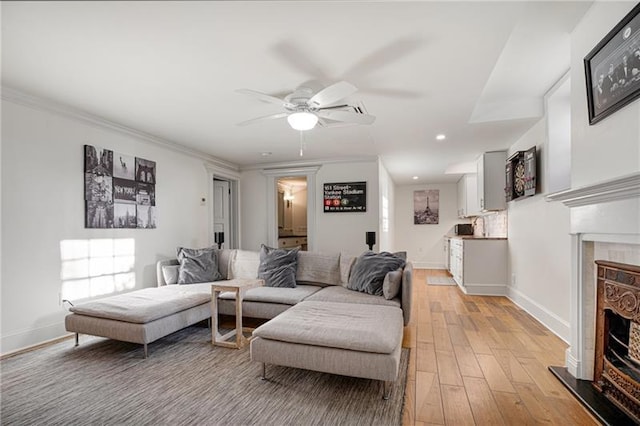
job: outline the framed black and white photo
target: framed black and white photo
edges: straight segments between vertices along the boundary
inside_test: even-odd
[[[86,201],[85,228],[114,228],[114,206],[113,202],[90,201]]]
[[[125,203],[119,203],[117,201],[114,205],[114,228],[137,228],[136,206],[135,204]]]
[[[113,181],[114,190],[113,191],[114,201],[120,203],[136,204],[137,188],[137,183],[132,180],[116,178],[114,176]]]
[[[439,224],[439,190],[418,190],[413,193],[414,224]]]
[[[148,160],[142,158],[136,157],[136,170],[135,181],[143,183],[156,184],[156,162]]]
[[[138,205],[142,205],[155,206],[155,185],[148,184],[144,183],[137,183],[137,195],[136,202]]]
[[[109,176],[99,174],[85,173],[85,201],[104,202],[113,202],[113,178]]]
[[[137,205],[137,228],[156,229],[156,207],[148,205]]]
[[[120,153],[114,151],[113,168],[113,177],[123,179],[131,180],[135,180],[135,157]]]
[[[113,151],[99,147],[89,145],[85,145],[85,172],[104,176],[113,176]]]
[[[584,59],[588,106],[589,124],[592,125],[596,123],[637,99],[640,95],[640,3],[616,25]]]

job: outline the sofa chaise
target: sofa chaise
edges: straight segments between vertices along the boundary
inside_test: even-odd
[[[251,344],[251,359],[263,363],[263,378],[267,363],[380,380],[387,384],[397,377],[403,328],[409,321],[411,310],[412,265],[409,261],[399,270],[400,286],[396,296],[388,298],[347,289],[352,268],[358,258],[341,253],[329,254],[302,251],[297,253],[296,287],[292,288],[260,287],[247,290],[243,300],[243,316],[271,320],[256,329]],[[76,333],[76,345],[79,333],[105,337],[144,345],[145,357],[148,343],[210,317],[211,283],[176,285],[179,264],[175,258],[157,262],[157,287],[144,289],[74,306],[66,319],[66,330]],[[223,279],[255,279],[260,265],[260,252],[224,249],[217,251],[217,266]],[[221,293],[218,299],[218,309],[221,314],[235,315],[235,293]],[[385,397],[389,396],[385,385]]]

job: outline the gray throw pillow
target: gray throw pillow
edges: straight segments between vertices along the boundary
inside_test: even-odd
[[[387,252],[376,253],[368,251],[358,257],[352,269],[347,287],[349,289],[362,292],[369,294],[383,296],[383,283],[387,273],[398,269],[404,267],[406,261],[391,253]]]
[[[258,270],[258,278],[264,279],[266,287],[279,287],[296,288],[297,255],[300,248],[287,250],[268,247],[262,244],[260,254],[260,264]]]
[[[192,249],[180,247],[177,250],[177,259],[180,263],[178,271],[178,284],[186,284],[208,282],[217,281],[222,279],[222,275],[218,270],[216,250],[212,247],[199,249]]]
[[[388,300],[395,298],[399,293],[401,288],[402,280],[402,275],[403,271],[401,267],[399,269],[387,273],[384,279],[383,284],[383,296]]]

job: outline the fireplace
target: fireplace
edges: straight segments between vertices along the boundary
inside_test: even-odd
[[[590,407],[592,412],[604,424],[628,424],[630,415],[624,416],[610,397],[615,385],[607,384],[608,393],[606,399],[596,388],[602,380],[602,374],[596,379],[597,336],[596,329],[600,317],[597,308],[597,290],[600,279],[597,260],[625,264],[626,269],[630,264],[632,270],[625,272],[636,274],[640,264],[640,172],[553,194],[547,195],[547,201],[560,201],[570,209],[570,233],[572,237],[570,300],[570,316],[568,326],[570,331],[569,346],[566,353],[565,366],[552,371],[568,386],[579,390],[577,396],[586,405],[600,405],[600,398],[628,420],[623,420],[615,413],[607,421],[607,415],[600,416],[600,407]],[[605,324],[617,326],[631,334],[631,320],[623,315],[614,316],[610,308],[609,316],[602,317],[602,323],[598,331],[604,331]],[[627,332],[614,331],[615,337],[623,343],[616,347],[616,351],[624,353],[621,347],[629,346]],[[608,373],[615,370],[606,370],[603,360],[599,371]],[[603,282],[619,282],[620,280],[607,278]],[[630,297],[626,297],[620,302],[629,303]],[[640,288],[636,297],[640,298]]]
[[[593,385],[611,401],[640,424],[640,267],[608,261],[596,261],[597,269],[597,297],[594,378]]]

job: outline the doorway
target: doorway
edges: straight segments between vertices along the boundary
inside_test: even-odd
[[[267,243],[272,247],[278,247],[279,243],[278,192],[278,180],[281,178],[289,178],[302,177],[306,178],[307,189],[306,200],[306,242],[307,250],[312,251],[316,250],[315,246],[316,220],[316,174],[321,166],[305,166],[285,169],[263,169],[262,172],[267,178],[267,194],[273,194],[266,197],[267,229]],[[285,202],[283,192],[283,203]]]
[[[307,200],[308,196],[307,187],[307,180],[306,176],[297,176],[293,177],[282,177],[277,179],[277,196],[278,248],[286,248],[300,246],[302,250],[307,250]]]
[[[218,243],[217,239],[222,238],[221,246],[224,248],[237,248],[237,216],[236,212],[237,198],[236,192],[237,182],[216,177],[213,177],[213,201],[212,205],[213,221],[213,234],[212,239],[214,243]]]

